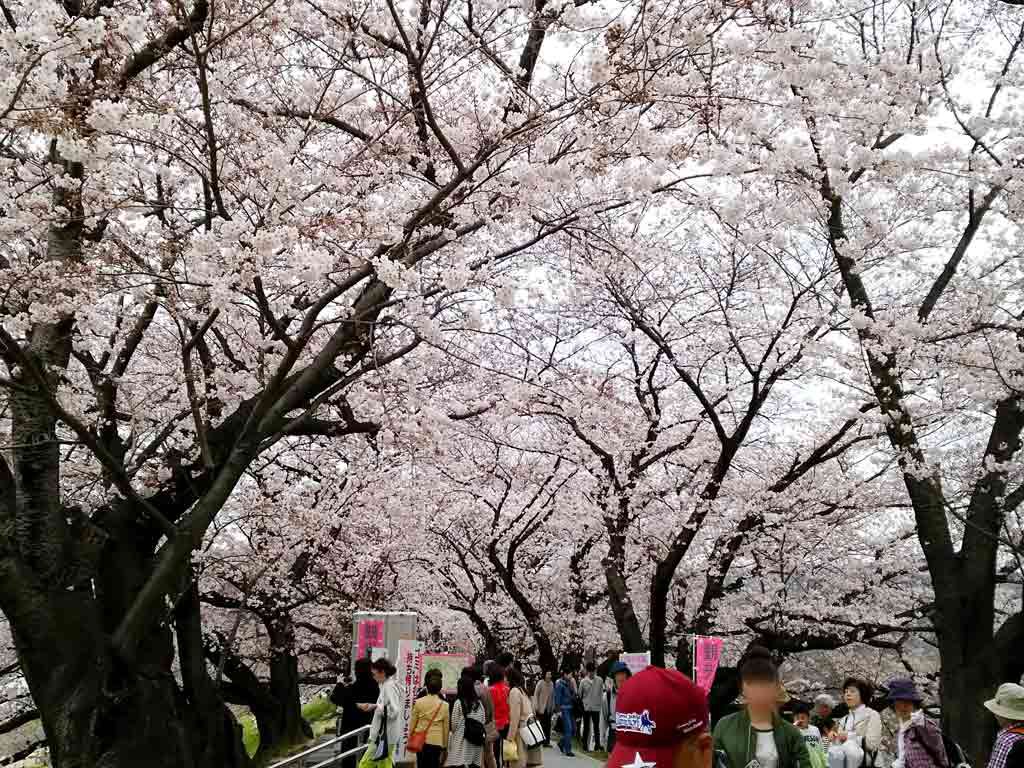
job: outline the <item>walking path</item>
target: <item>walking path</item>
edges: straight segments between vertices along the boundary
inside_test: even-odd
[[[543,754],[544,768],[603,768],[604,764],[578,751],[575,757],[566,757],[555,747],[545,749]],[[340,750],[337,745],[324,747],[310,752],[299,760],[289,764],[287,768],[310,768],[338,754]],[[320,741],[328,741],[333,735],[325,735]]]
[[[544,750],[543,754],[544,768],[603,768],[604,764],[580,752],[576,752],[576,757],[566,757],[556,748],[552,747]]]

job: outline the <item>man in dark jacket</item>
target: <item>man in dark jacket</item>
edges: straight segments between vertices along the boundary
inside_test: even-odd
[[[355,678],[350,684],[336,686],[329,697],[332,702],[342,709],[337,729],[339,735],[351,732],[366,725],[370,725],[374,714],[372,711],[365,712],[358,708],[360,704],[372,704],[377,701],[380,693],[379,686],[372,676],[370,659],[363,658],[356,661],[354,668]],[[358,755],[353,755],[344,759],[342,763],[343,768],[355,768],[358,762]],[[347,749],[356,747],[355,739],[342,745]]]

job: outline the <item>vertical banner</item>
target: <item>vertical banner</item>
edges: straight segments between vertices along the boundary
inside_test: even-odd
[[[723,646],[723,638],[698,636],[695,639],[695,683],[706,692],[710,692],[721,658]]]
[[[650,652],[643,652],[641,653],[626,653],[620,654],[619,660],[629,668],[631,675],[634,675],[650,666]]]
[[[396,677],[400,686],[403,705],[400,734],[395,750],[394,763],[401,763],[415,761],[415,755],[411,754],[407,755],[405,749],[410,726],[414,701],[423,676],[423,643],[405,639],[399,641]]]
[[[367,658],[372,648],[384,646],[384,621],[379,619],[364,619],[359,621],[358,626],[357,649],[357,658]]]

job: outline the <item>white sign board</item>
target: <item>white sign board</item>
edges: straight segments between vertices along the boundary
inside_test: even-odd
[[[423,673],[423,643],[413,640],[402,640],[398,641],[398,656],[396,664],[397,670],[396,677],[400,687],[403,701],[401,728],[401,734],[395,747],[394,763],[412,762],[417,757],[413,754],[406,754],[405,748],[411,722],[413,706]]]

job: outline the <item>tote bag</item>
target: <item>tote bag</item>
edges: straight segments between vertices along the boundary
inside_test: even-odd
[[[541,725],[532,715],[520,732],[524,743],[528,749],[533,749],[541,745],[545,739],[545,735]]]

